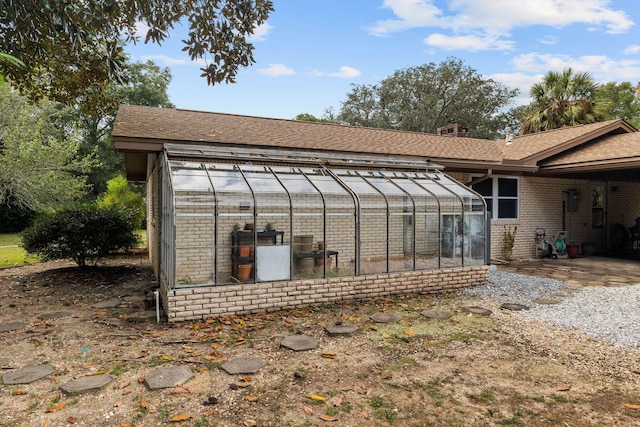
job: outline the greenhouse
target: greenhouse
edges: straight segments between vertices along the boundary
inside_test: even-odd
[[[483,198],[443,173],[431,163],[367,157],[343,159],[312,158],[305,155],[280,155],[277,161],[256,157],[255,153],[232,157],[216,154],[214,159],[204,158],[201,146],[194,155],[187,146],[169,148],[162,157],[162,215],[160,239],[161,255],[161,279],[167,291],[208,286],[248,285],[269,282],[355,277],[486,265],[486,208]]]

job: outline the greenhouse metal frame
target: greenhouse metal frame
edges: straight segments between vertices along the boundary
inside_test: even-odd
[[[487,208],[481,196],[445,174],[436,166],[424,161],[402,160],[376,157],[324,158],[298,153],[280,154],[277,159],[258,157],[254,153],[214,154],[197,147],[168,148],[162,159],[162,190],[161,275],[168,289],[203,286],[215,286],[378,274],[485,265],[488,259]]]

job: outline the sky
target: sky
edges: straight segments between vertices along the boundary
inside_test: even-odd
[[[449,57],[460,59],[479,74],[520,91],[515,105],[528,103],[528,90],[549,71],[560,71],[568,66],[577,72],[589,72],[598,83],[630,81],[634,85],[640,82],[640,1],[636,0],[274,0],[274,10],[265,24],[257,28],[253,37],[255,64],[240,71],[234,84],[208,86],[200,71],[201,64],[191,61],[181,48],[186,29],[178,25],[162,46],[140,43],[126,47],[133,61],[152,60],[160,66],[169,67],[173,76],[168,92],[170,99],[177,108],[275,118],[291,119],[304,112],[321,118],[329,107],[337,112],[353,85],[374,85],[399,70],[430,63],[438,64]]]

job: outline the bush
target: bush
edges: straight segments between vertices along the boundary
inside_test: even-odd
[[[38,255],[44,260],[72,258],[81,268],[90,262],[95,265],[99,259],[109,254],[133,248],[139,242],[133,224],[128,218],[127,214],[121,209],[113,207],[98,207],[93,205],[79,208],[61,210],[56,213],[39,217],[34,223],[22,233],[22,246],[27,252]]]

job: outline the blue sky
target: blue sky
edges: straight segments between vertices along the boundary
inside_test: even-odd
[[[240,71],[236,83],[207,86],[205,79],[200,77],[200,64],[190,61],[180,42],[187,30],[178,26],[167,41],[160,46],[140,44],[126,47],[133,60],[152,60],[171,69],[173,80],[169,88],[170,99],[178,108],[290,119],[301,113],[310,113],[320,118],[330,106],[338,111],[352,84],[375,84],[398,70],[433,62],[437,64],[449,57],[459,58],[479,73],[521,91],[518,103],[528,103],[528,89],[549,70],[559,71],[566,67],[591,73],[598,82],[640,82],[640,1],[634,0],[289,0],[274,0],[275,9],[266,24],[257,29],[254,39],[256,64]]]

